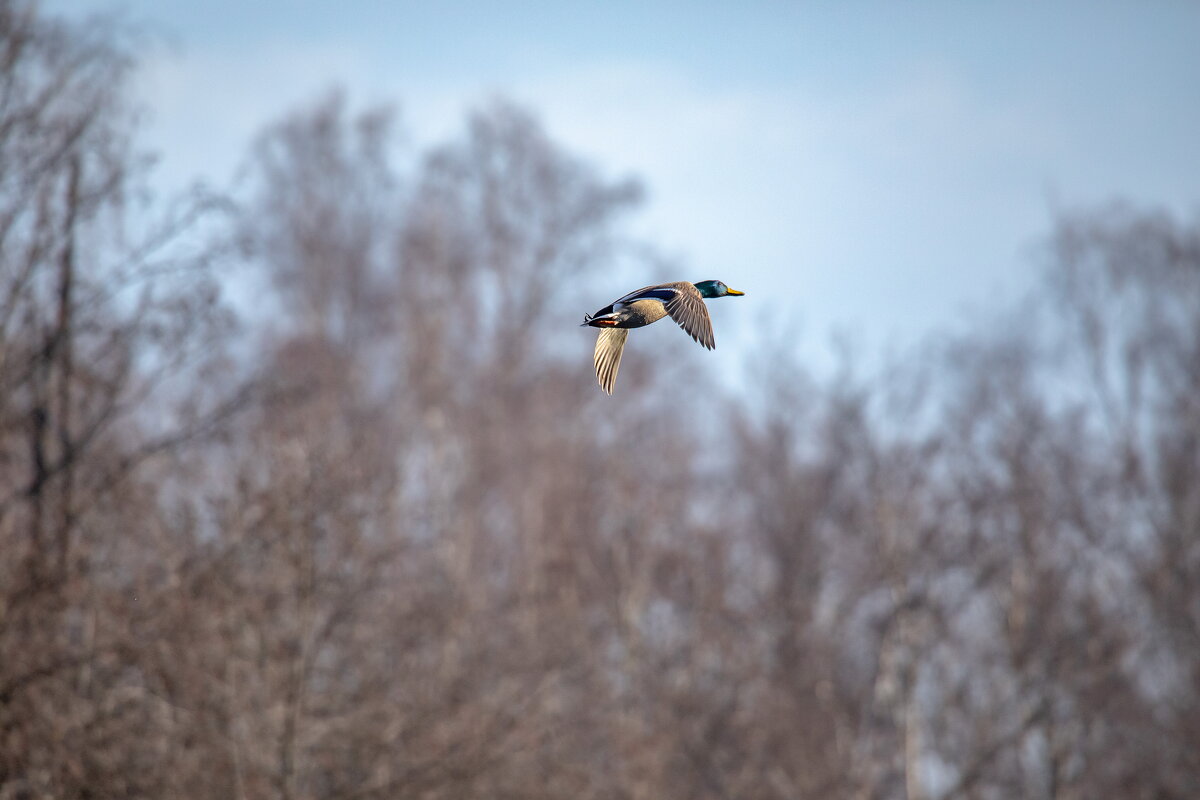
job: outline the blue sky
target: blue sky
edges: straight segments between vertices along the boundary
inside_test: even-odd
[[[499,93],[533,108],[554,138],[610,175],[638,175],[650,192],[634,227],[683,263],[687,279],[717,277],[746,291],[774,328],[800,332],[796,345],[810,362],[828,361],[830,332],[848,333],[867,354],[960,322],[1028,289],[1036,263],[1030,249],[1048,229],[1051,211],[1121,198],[1196,217],[1200,202],[1200,2],[1027,2],[493,3],[315,2],[52,0],[47,9],[72,15],[118,8],[169,33],[178,47],[158,48],[144,64],[137,87],[151,114],[146,143],[162,153],[160,181],[171,186],[199,177],[218,183],[229,180],[254,133],[265,123],[334,84],[344,85],[355,103],[396,102],[404,130],[417,145],[432,143],[456,132],[467,109]],[[724,360],[746,359],[758,315],[714,308]],[[635,286],[613,285],[614,297]]]

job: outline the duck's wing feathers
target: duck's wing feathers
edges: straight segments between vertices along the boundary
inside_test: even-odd
[[[602,328],[598,336],[594,353],[594,363],[599,383],[602,389],[608,394],[612,394],[624,347],[628,333],[628,329],[616,328]]]
[[[613,302],[613,306],[623,304],[627,305],[637,300],[646,299],[652,299],[659,300],[665,303],[673,299],[678,291],[675,284],[664,284],[647,286],[630,293]]]
[[[703,298],[693,284],[686,282],[673,282],[649,286],[628,294],[614,302],[613,307],[629,304],[637,300],[648,299],[658,300],[664,303],[667,314],[699,343],[709,349],[715,349],[715,338],[712,330],[711,321]]]
[[[674,290],[674,296],[666,302],[666,313],[699,343],[709,349],[715,349],[715,339],[708,311],[702,296],[692,283],[678,282],[664,285],[656,288],[669,288]]]

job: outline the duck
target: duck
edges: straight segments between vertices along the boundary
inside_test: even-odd
[[[647,286],[622,297],[593,314],[586,314],[582,325],[600,328],[594,352],[594,364],[600,388],[608,394],[612,394],[629,329],[643,327],[669,316],[698,343],[708,349],[715,349],[715,339],[710,318],[704,300],[729,296],[744,296],[744,292],[732,289],[720,280],[707,280],[696,283],[681,281]]]

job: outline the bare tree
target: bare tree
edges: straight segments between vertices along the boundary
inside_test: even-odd
[[[146,482],[148,466],[182,444],[210,436],[238,403],[238,392],[193,392],[189,404],[169,402],[182,380],[193,380],[218,352],[212,349],[227,325],[206,267],[209,253],[183,253],[174,245],[214,204],[199,196],[166,212],[133,238],[122,222],[133,199],[142,167],[131,140],[132,117],[122,91],[129,63],[126,35],[118,26],[73,27],[39,17],[33,3],[7,2],[0,5],[0,331],[0,636],[0,785],[5,792],[70,795],[101,784],[114,793],[154,793],[164,777],[153,765],[154,749],[138,750],[143,733],[158,730],[161,708],[135,677],[138,666],[128,650],[138,635],[126,626],[134,616],[145,564],[160,550],[155,539],[156,490]]]

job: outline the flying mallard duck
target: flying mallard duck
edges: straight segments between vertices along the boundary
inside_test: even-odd
[[[594,362],[600,386],[607,394],[612,394],[623,350],[629,329],[646,326],[668,315],[700,344],[709,349],[715,349],[715,341],[709,316],[703,298],[745,295],[742,291],[733,290],[719,280],[708,280],[694,284],[686,282],[673,282],[648,286],[626,295],[592,315],[585,315],[583,326],[601,327],[594,353]]]

